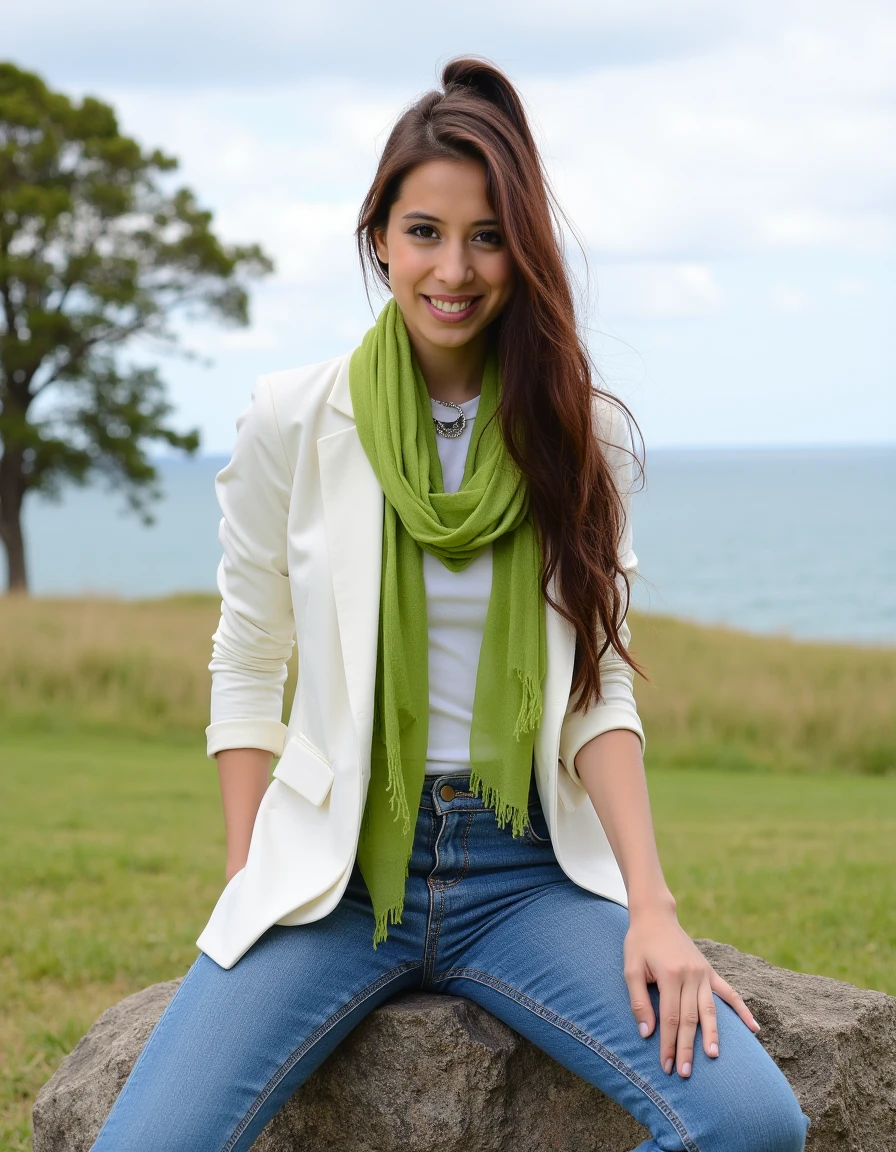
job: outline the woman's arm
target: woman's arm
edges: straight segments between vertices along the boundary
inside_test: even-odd
[[[227,842],[226,875],[227,883],[245,865],[256,815],[270,778],[272,756],[281,754],[286,727],[282,722],[283,688],[295,633],[287,556],[287,527],[293,473],[281,438],[270,381],[264,375],[255,380],[249,404],[237,419],[237,436],[231,460],[216,476],[215,488],[222,514],[218,535],[224,551],[218,569],[218,586],[222,597],[219,623],[213,639],[210,723],[206,730],[208,756],[217,760]]]
[[[678,922],[674,897],[664,879],[656,846],[640,742],[636,733],[621,729],[602,732],[583,745],[575,757],[575,768],[588,793],[622,872],[629,899],[630,926],[624,944],[624,973],[630,994],[632,1011],[645,1038],[654,1031],[655,1017],[647,986],[651,981],[657,984],[660,996],[660,1062],[670,1074],[677,1054],[678,1073],[686,1078],[691,1074],[697,1025],[702,1027],[704,1052],[712,1058],[719,1054],[714,992],[727,1002],[754,1032],[760,1029],[740,995],[717,974]]]
[[[630,912],[642,908],[664,908],[674,914],[676,902],[664,878],[656,846],[639,737],[632,731],[620,729],[604,732],[583,745],[575,759],[576,770],[590,797],[612,848],[625,882]]]
[[[207,729],[207,754],[211,758],[224,749],[265,749],[279,757],[287,731],[281,717],[287,662],[294,646],[295,629],[287,556],[288,520],[292,486],[291,467],[281,438],[269,378],[260,375],[253,386],[250,403],[237,419],[237,436],[231,460],[216,476],[215,488],[222,515],[218,533],[223,552],[217,575],[222,611],[213,639],[210,723]]]
[[[223,807],[227,848],[225,877],[227,882],[245,865],[256,814],[269,783],[272,758],[271,751],[255,748],[233,748],[219,751],[216,756]]]

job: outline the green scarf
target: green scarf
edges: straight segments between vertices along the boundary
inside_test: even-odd
[[[370,780],[357,853],[359,866],[370,894],[376,921],[373,945],[386,939],[388,922],[400,923],[420,795],[424,782],[429,720],[428,630],[422,549],[454,571],[461,570],[489,544],[493,545],[493,576],[476,679],[470,740],[471,786],[495,812],[499,828],[511,820],[513,836],[522,835],[527,825],[534,739],[542,714],[541,686],[545,671],[545,610],[541,587],[540,554],[525,481],[507,452],[495,413],[501,384],[497,356],[491,348],[486,358],[480,400],[459,491],[445,494],[428,391],[412,350],[401,310],[391,297],[351,357],[349,383],[358,435],[385,494],[381,585]]]

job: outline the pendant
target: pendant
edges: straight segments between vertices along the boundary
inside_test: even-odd
[[[453,402],[432,401],[443,406],[455,409],[459,414],[459,418],[452,422],[445,422],[439,420],[433,415],[434,424],[436,433],[446,438],[458,438],[464,431],[466,424],[466,416],[461,407]]]

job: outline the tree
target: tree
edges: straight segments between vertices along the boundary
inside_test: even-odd
[[[149,502],[159,498],[158,473],[146,451],[155,441],[192,454],[200,444],[198,431],[177,432],[169,423],[173,409],[156,368],[123,364],[122,349],[137,337],[169,352],[180,346],[169,321],[177,314],[212,317],[237,327],[248,324],[248,296],[244,280],[272,272],[273,264],[257,245],[225,247],[211,230],[212,213],[198,208],[194,194],[184,187],[166,193],[158,177],[177,168],[178,161],[158,150],[146,151],[119,131],[114,109],[89,95],[78,105],[63,94],[50,91],[40,77],[0,61],[0,461],[0,536],[6,552],[9,591],[27,591],[27,573],[21,514],[24,498],[34,491],[56,496],[66,481],[82,484],[98,474],[121,489],[131,509],[150,521]]]

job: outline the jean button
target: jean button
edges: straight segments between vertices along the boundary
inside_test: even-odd
[[[449,784],[445,784],[440,789],[440,796],[444,801],[449,802],[455,797],[455,789]]]

